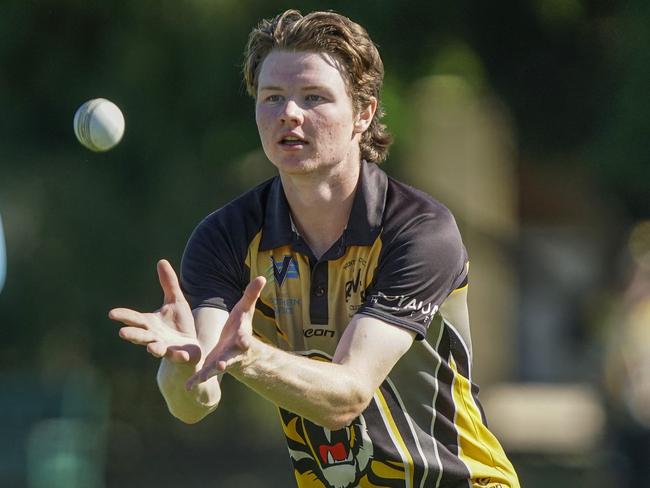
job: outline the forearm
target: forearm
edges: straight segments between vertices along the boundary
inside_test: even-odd
[[[352,369],[345,365],[314,360],[288,353],[254,339],[246,360],[228,371],[240,381],[275,404],[332,430],[340,429],[347,425],[366,408],[373,394],[372,388],[362,382]]]
[[[214,377],[191,390],[187,390],[186,383],[189,377],[197,371],[197,366],[175,363],[163,358],[160,364],[157,376],[157,383],[170,412],[177,418],[186,423],[197,423],[218,406],[221,396],[221,390],[218,377]]]

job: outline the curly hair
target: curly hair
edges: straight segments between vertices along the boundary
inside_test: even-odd
[[[361,157],[370,162],[380,163],[387,158],[392,137],[387,128],[381,121],[385,113],[380,101],[380,95],[384,73],[383,63],[376,47],[363,27],[346,17],[331,11],[310,13],[304,16],[298,10],[288,10],[270,19],[264,19],[251,31],[244,55],[243,72],[247,90],[252,97],[256,99],[260,68],[267,55],[274,49],[325,52],[335,57],[343,66],[342,73],[356,114],[366,107],[374,97],[377,101],[377,109],[371,124],[361,137],[360,145]]]

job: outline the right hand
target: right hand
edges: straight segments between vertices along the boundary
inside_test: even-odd
[[[156,264],[160,283],[164,293],[164,302],[160,309],[152,313],[143,313],[125,308],[116,308],[109,311],[109,318],[124,324],[119,333],[121,338],[134,344],[146,346],[148,352],[156,357],[164,357],[175,363],[194,365],[201,360],[201,350],[197,336],[192,311],[181,290],[178,279],[170,263],[166,260],[161,260]]]

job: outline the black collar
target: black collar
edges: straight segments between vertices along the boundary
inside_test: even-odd
[[[361,161],[360,175],[348,223],[343,235],[343,242],[344,246],[357,245],[372,245],[381,230],[381,225],[386,201],[387,181],[387,176],[376,164]],[[272,181],[266,204],[265,220],[259,250],[264,251],[290,244],[298,240],[298,236],[293,227],[291,222],[289,206],[279,176]]]

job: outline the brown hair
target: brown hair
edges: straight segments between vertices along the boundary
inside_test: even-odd
[[[266,56],[274,49],[325,52],[335,57],[343,66],[341,73],[348,87],[356,114],[367,106],[373,96],[377,101],[377,110],[369,127],[362,135],[360,143],[361,157],[365,160],[378,163],[386,159],[392,138],[385,125],[380,122],[385,113],[380,103],[380,95],[384,72],[383,64],[378,51],[365,29],[348,18],[334,12],[313,12],[303,16],[298,10],[288,10],[271,19],[264,19],[251,31],[246,48],[243,69],[247,91],[255,99],[257,92],[259,71]]]

